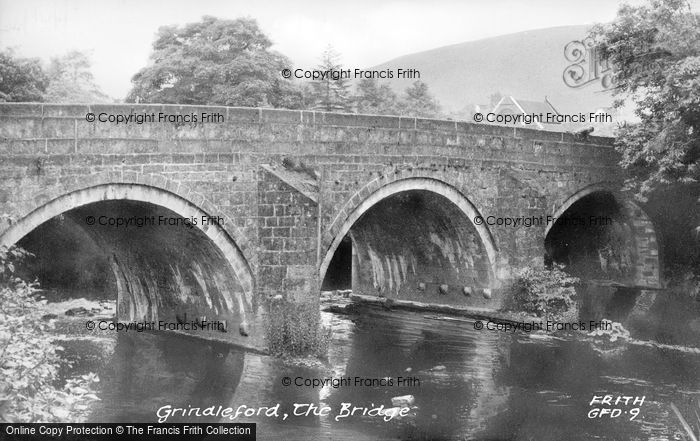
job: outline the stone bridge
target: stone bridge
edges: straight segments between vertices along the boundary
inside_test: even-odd
[[[591,263],[601,277],[635,285],[658,286],[659,262],[654,227],[642,210],[618,191],[622,177],[612,139],[443,120],[266,109],[163,105],[60,105],[19,103],[0,106],[0,245],[19,244],[36,255],[28,266],[46,288],[91,291],[118,298],[119,316],[131,319],[205,316],[226,318],[230,323],[245,322],[268,297],[280,295],[297,302],[316,302],[320,288],[350,288],[364,294],[491,309],[500,306],[503,289],[521,268],[551,260],[582,268]]]

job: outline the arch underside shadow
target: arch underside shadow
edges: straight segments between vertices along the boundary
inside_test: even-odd
[[[355,206],[343,221],[326,252],[319,268],[320,281],[325,281],[329,268],[343,240],[351,239],[353,246],[353,286],[360,278],[355,268],[362,267],[365,273],[370,265],[376,291],[383,295],[391,295],[385,291],[388,286],[377,286],[376,278],[389,278],[388,288],[395,290],[397,296],[401,283],[408,286],[407,279],[412,278],[413,285],[420,285],[420,290],[435,292],[434,286],[426,289],[425,285],[450,285],[452,292],[461,291],[466,286],[495,287],[497,251],[493,238],[485,226],[474,224],[472,220],[480,214],[472,203],[458,190],[442,181],[425,177],[412,177],[398,180],[385,184]],[[441,274],[428,271],[431,266],[434,270],[437,265],[446,268]]]
[[[23,217],[0,236],[0,245],[9,246],[15,244],[40,226],[61,215],[81,213],[91,207],[112,207],[114,214],[114,204],[121,203],[132,209],[134,204],[142,204],[135,208],[144,210],[148,207],[159,207],[184,219],[210,217],[207,213],[183,198],[168,191],[156,187],[140,184],[112,183],[88,187],[74,191],[51,200]],[[243,322],[252,310],[253,301],[254,279],[247,261],[236,244],[222,227],[214,222],[204,226],[198,223],[188,237],[199,237],[204,243],[200,247],[209,248],[225,266],[230,267],[221,274],[229,273],[234,280],[227,282],[221,279],[211,283],[203,279],[202,262],[188,262],[189,272],[188,276],[203,292],[208,293],[208,287],[215,286],[221,307],[225,309],[235,309]],[[125,284],[149,285],[143,289],[147,291],[152,288],[153,282],[144,281],[143,272],[138,276],[132,276],[130,281],[127,274],[119,274],[130,262],[116,262],[125,255],[117,253],[110,257],[117,283],[122,285],[119,289],[129,291]],[[161,273],[165,270],[173,272],[177,277],[181,277],[182,268],[164,263],[164,268],[153,268],[151,272]],[[101,231],[92,235],[98,238],[102,235],[114,234],[106,227]],[[232,284],[239,287],[235,291],[221,288]],[[149,244],[153,252],[158,252],[158,243]],[[169,251],[177,253],[177,244],[170,244]],[[163,278],[163,274],[153,274],[157,278]],[[160,237],[167,237],[168,232],[163,232]],[[112,244],[114,249],[118,250],[120,246]],[[74,221],[73,225],[84,227]],[[182,253],[186,252],[183,245]],[[221,275],[224,279],[229,276]],[[157,213],[145,211],[143,213]]]
[[[632,273],[626,283],[633,283],[640,286],[660,287],[660,269],[658,247],[655,228],[650,218],[639,206],[617,190],[615,186],[609,183],[596,183],[579,190],[567,198],[554,212],[553,217],[566,220],[579,204],[594,198],[602,199],[606,194],[613,200],[608,213],[612,215],[612,223],[606,216],[601,219],[612,225],[608,231],[617,231],[619,241],[623,241],[626,235],[629,244],[623,252],[627,255],[623,260],[628,260]],[[621,263],[612,261],[603,253],[598,253],[596,257],[603,266],[619,267]],[[546,226],[544,238],[547,243],[556,224],[561,231],[560,222],[552,222]],[[590,226],[594,219],[584,218],[585,222]],[[614,215],[615,210],[620,211],[617,220]]]

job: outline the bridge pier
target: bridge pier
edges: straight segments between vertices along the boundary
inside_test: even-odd
[[[233,296],[233,307],[249,316],[257,314],[268,299],[280,296],[293,303],[317,305],[318,293],[336,251],[347,236],[353,243],[352,284],[372,294],[410,296],[422,283],[438,301],[448,299],[496,309],[501,299],[499,292],[522,266],[542,264],[547,226],[506,227],[478,222],[489,216],[519,218],[562,214],[580,199],[599,190],[615,193],[623,179],[611,138],[590,137],[584,140],[565,133],[415,118],[264,109],[163,105],[61,105],[26,103],[2,103],[0,113],[0,244],[13,245],[49,219],[88,204],[109,200],[146,202],[165,207],[183,217],[202,216],[221,220],[220,224],[196,227],[223,255],[218,261],[230,278],[240,284],[240,295]],[[642,283],[658,283],[658,254],[653,225],[641,211],[622,203],[634,245],[634,265]],[[164,124],[118,125],[85,120],[88,113],[124,114],[162,111],[169,114],[220,113],[225,121],[191,126]],[[489,296],[464,296],[464,286],[492,289]],[[198,281],[195,265],[184,265],[184,280]],[[203,283],[224,286],[232,282],[210,274]],[[145,277],[135,277],[130,283],[151,292]],[[194,292],[206,303],[198,282],[192,282]],[[250,341],[260,330],[251,323]],[[447,294],[440,294],[439,285],[447,285]]]
[[[258,292],[265,300],[280,295],[286,300],[299,303],[317,303],[320,286],[316,258],[317,253],[318,203],[312,196],[301,192],[291,184],[293,177],[284,175],[285,171],[269,167],[260,167],[258,174],[258,199],[257,203],[258,219],[258,237],[260,245],[258,272]]]

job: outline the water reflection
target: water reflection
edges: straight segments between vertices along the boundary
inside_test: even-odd
[[[700,395],[700,358],[697,353],[666,349],[662,350],[622,343],[619,351],[604,353],[596,351],[592,339],[536,334],[507,334],[474,330],[473,321],[447,321],[430,319],[422,314],[393,311],[368,310],[354,318],[350,337],[345,337],[349,351],[335,351],[335,364],[344,364],[344,368],[336,368],[347,376],[376,378],[412,375],[420,379],[420,387],[354,387],[331,389],[327,401],[335,408],[348,401],[360,406],[372,403],[390,405],[391,396],[413,394],[418,407],[414,418],[392,424],[373,418],[346,419],[337,425],[353,425],[364,432],[404,439],[526,439],[549,440],[574,439],[673,439],[677,426],[668,409],[671,402],[687,402],[690,396]],[[646,397],[636,420],[630,421],[631,406],[619,406],[624,413],[619,417],[589,418],[590,402],[595,395]]]
[[[155,422],[157,409],[168,404],[174,407],[202,407],[228,403],[240,380],[243,367],[244,353],[232,351],[225,345],[171,335],[139,333],[124,333],[118,335],[114,350],[98,371],[101,381],[99,395],[101,400],[90,417],[91,422]],[[178,418],[171,418],[171,422],[177,422]]]
[[[683,406],[700,396],[700,353],[681,347],[650,347],[629,340],[602,351],[590,336],[534,333],[508,334],[485,330],[475,331],[473,319],[444,319],[422,313],[361,309],[351,317],[323,314],[334,330],[329,370],[286,364],[274,358],[231,351],[227,347],[172,335],[120,334],[104,363],[76,365],[73,374],[96,369],[102,379],[99,405],[90,417],[93,422],[135,422],[156,421],[156,410],[167,403],[175,407],[246,406],[255,407],[281,405],[282,412],[291,412],[295,403],[310,403],[332,407],[330,415],[283,419],[260,417],[238,420],[258,422],[258,439],[312,439],[493,440],[557,440],[678,439],[679,426],[669,411],[671,401]],[[407,417],[386,422],[379,416],[358,416],[335,419],[344,403],[365,407],[392,406],[392,397],[413,394],[416,408]],[[592,397],[601,395],[646,397],[637,419],[630,421],[632,406],[617,406],[624,412],[618,417],[589,418]],[[286,386],[280,381],[284,376],[308,378],[350,377],[350,386],[317,388]],[[365,380],[392,379],[392,385],[355,385],[355,377]],[[84,345],[67,346],[68,353],[85,352]],[[418,380],[399,384],[398,376]],[[179,419],[202,422],[210,419],[192,417]]]

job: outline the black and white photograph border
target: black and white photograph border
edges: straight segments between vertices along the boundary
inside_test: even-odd
[[[325,1],[0,0],[0,440],[226,439],[258,440],[699,440],[700,433],[700,0],[480,1],[359,0],[351,4]]]

